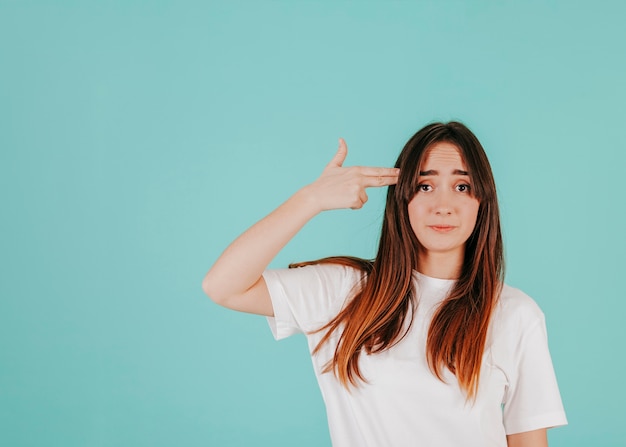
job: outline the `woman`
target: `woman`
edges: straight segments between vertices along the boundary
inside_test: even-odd
[[[547,345],[543,314],[534,301],[520,291],[503,284],[503,253],[496,191],[491,169],[481,144],[467,127],[457,122],[429,124],[408,140],[394,168],[342,167],[348,151],[342,139],[337,153],[316,181],[295,193],[291,198],[244,233],[227,248],[204,278],[203,289],[216,303],[233,309],[267,316],[276,339],[301,331],[307,335],[315,371],[325,401],[333,446],[486,446],[533,447],[547,446],[546,428],[567,424]],[[372,261],[340,256],[295,265],[293,269],[265,271],[270,261],[304,224],[321,211],[340,208],[361,208],[367,200],[365,188],[389,186],[377,257]]]

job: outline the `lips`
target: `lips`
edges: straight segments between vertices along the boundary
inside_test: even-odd
[[[437,232],[442,233],[446,233],[451,231],[455,229],[456,228],[455,226],[447,225],[429,225],[428,227]]]

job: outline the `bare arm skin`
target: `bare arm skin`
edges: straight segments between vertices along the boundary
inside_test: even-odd
[[[507,443],[508,447],[548,447],[547,434],[547,429],[541,429],[532,431],[519,433],[507,436]]]
[[[340,138],[338,151],[317,180],[301,189],[275,210],[250,228],[230,244],[207,273],[202,284],[204,292],[215,302],[225,307],[240,311],[269,316],[273,316],[273,310],[268,290],[262,276],[263,272],[278,253],[311,218],[325,210],[344,208],[360,209],[368,199],[365,189],[369,187],[381,187],[397,183],[399,170],[392,168],[356,167],[342,167],[347,154],[347,147],[344,140]]]

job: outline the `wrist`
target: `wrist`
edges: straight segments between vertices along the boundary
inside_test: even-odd
[[[307,185],[296,192],[291,198],[296,205],[303,213],[307,214],[310,219],[324,210],[324,209],[320,202],[311,185]]]

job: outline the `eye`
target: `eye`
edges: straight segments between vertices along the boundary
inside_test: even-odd
[[[427,184],[419,184],[418,187],[418,192],[428,192],[432,190],[432,186]]]
[[[470,185],[468,184],[460,184],[456,186],[456,190],[463,193],[469,193],[471,189]]]

